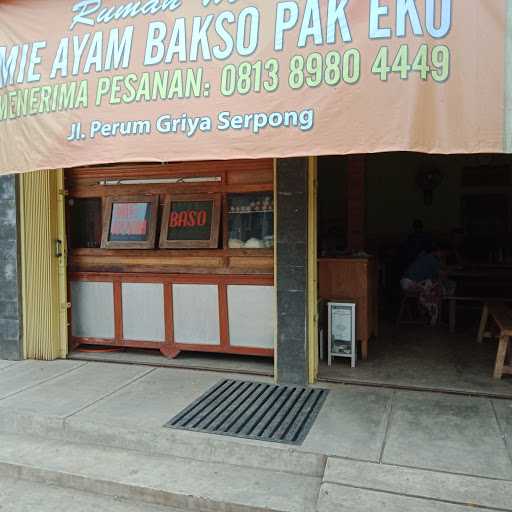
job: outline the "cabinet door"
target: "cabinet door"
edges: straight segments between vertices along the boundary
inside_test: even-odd
[[[70,286],[71,292],[72,314],[72,337],[83,338],[103,339],[115,341],[114,287],[112,282],[80,281],[71,281]]]
[[[172,284],[173,321],[174,339],[175,343],[182,344],[221,345],[220,332],[219,295],[218,285],[190,284]]]
[[[165,342],[164,299],[164,285],[161,283],[122,283],[122,306],[123,328],[123,339],[131,341]]]
[[[246,347],[268,349],[273,349],[274,345],[274,287],[257,285],[227,285],[228,301],[229,335],[230,345],[236,347]]]

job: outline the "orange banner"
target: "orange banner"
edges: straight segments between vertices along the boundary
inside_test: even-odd
[[[3,0],[0,4],[0,173],[118,162],[254,158],[378,152],[397,150],[444,153],[508,152],[507,97],[507,2],[503,0],[267,0],[259,3],[245,0],[149,0],[125,2],[103,0]]]

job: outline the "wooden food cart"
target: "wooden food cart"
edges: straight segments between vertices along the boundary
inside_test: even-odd
[[[204,162],[167,164],[140,164],[74,168],[66,171],[66,186],[68,197],[69,295],[71,299],[70,339],[73,349],[80,345],[101,345],[157,349],[167,356],[176,357],[180,351],[198,351],[270,356],[274,353],[273,168],[272,160]]]
[[[363,361],[368,358],[368,344],[370,337],[378,335],[378,268],[376,259],[372,257],[365,258],[349,257],[341,258],[323,258],[319,260],[319,297],[325,301],[333,300],[342,301],[353,301],[356,305],[355,311],[356,319],[356,338],[361,341],[361,353]]]

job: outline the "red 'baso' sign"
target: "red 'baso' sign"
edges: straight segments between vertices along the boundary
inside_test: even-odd
[[[211,236],[212,225],[213,203],[210,199],[203,201],[172,201],[169,217],[168,234],[168,240],[194,241],[209,240]]]

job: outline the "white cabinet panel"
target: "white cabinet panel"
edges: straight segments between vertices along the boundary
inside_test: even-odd
[[[274,288],[270,286],[244,285],[228,285],[228,304],[230,345],[234,346],[273,349],[274,345]]]
[[[115,337],[114,305],[113,290],[113,283],[109,282],[99,282],[71,281],[71,288],[72,314],[72,335],[76,337],[89,338],[102,338],[111,339]]]
[[[164,288],[163,284],[153,283],[122,283],[123,339],[133,341],[146,341],[165,342],[164,294]]]
[[[220,345],[220,334],[218,285],[178,284],[173,284],[173,306],[174,338],[176,343],[189,344]]]

